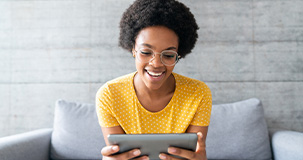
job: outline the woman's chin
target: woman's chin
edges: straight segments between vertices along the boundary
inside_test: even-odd
[[[153,91],[161,89],[165,83],[166,80],[167,82],[168,78],[167,76],[166,78],[166,72],[164,72],[161,76],[157,77],[154,77],[145,72],[144,77],[145,81],[144,79],[144,82],[146,86],[149,90],[153,90]]]

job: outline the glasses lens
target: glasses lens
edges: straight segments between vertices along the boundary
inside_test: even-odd
[[[139,60],[144,63],[146,63],[150,61],[153,57],[153,51],[151,49],[145,48],[141,48],[139,51],[138,56]]]
[[[166,65],[173,65],[177,62],[178,58],[178,56],[176,52],[170,51],[164,51],[163,53],[162,51],[161,59],[162,57],[162,62]]]
[[[178,56],[177,52],[173,51],[166,50],[161,53],[161,60],[164,65],[171,66],[175,64],[178,60]],[[140,48],[138,52],[137,53],[137,57],[139,61],[143,63],[147,63],[151,61],[154,57],[154,53],[155,54],[152,49],[148,48]]]

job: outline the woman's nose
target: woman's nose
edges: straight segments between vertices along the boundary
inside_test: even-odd
[[[150,60],[152,61],[149,62],[149,64],[156,68],[159,67],[163,66],[164,65],[161,60],[161,55],[159,54],[155,54],[154,58]]]

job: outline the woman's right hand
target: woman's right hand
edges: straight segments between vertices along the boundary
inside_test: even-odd
[[[126,160],[131,159],[140,155],[141,153],[139,149],[134,149],[127,152],[121,153],[122,154],[113,155],[111,154],[117,153],[119,150],[119,146],[117,145],[113,145],[111,146],[106,146],[102,148],[101,153],[103,156],[103,160]],[[146,160],[150,159],[146,156],[142,156],[142,157],[134,159],[135,160]]]

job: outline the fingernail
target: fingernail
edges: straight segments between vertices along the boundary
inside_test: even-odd
[[[166,159],[166,156],[162,154],[161,154],[158,156],[162,159]]]
[[[113,151],[117,151],[118,150],[118,146],[113,146],[112,149]]]
[[[178,151],[174,148],[170,148],[169,147],[168,152],[172,153],[176,153]]]
[[[137,150],[132,153],[136,156],[137,156],[141,154],[140,150]]]

